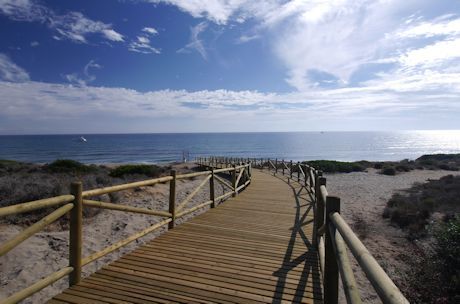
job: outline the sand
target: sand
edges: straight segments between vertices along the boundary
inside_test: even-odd
[[[423,182],[430,178],[436,179],[453,172],[443,171],[414,171],[394,176],[379,175],[375,170],[371,169],[366,172],[326,175],[329,194],[340,196],[342,201],[342,214],[390,276],[398,284],[403,284],[408,271],[405,262],[410,257],[416,246],[408,241],[401,230],[392,226],[381,216],[386,202],[395,191],[409,188],[414,182]],[[58,231],[51,226],[51,229],[35,235],[0,259],[0,299],[5,297],[32,284],[41,278],[67,265],[68,247],[68,231]],[[98,215],[84,221],[84,257],[100,250],[117,241],[127,237],[160,220],[158,217],[106,210],[102,210]],[[169,184],[159,184],[154,186],[135,190],[123,191],[120,204],[164,210],[168,208]],[[85,267],[83,273],[87,276],[109,262],[132,250],[139,244],[147,241],[164,232],[163,228]],[[65,289],[68,284],[66,277],[24,301],[24,303],[41,303]],[[356,271],[359,288],[365,303],[380,303],[375,293],[351,256],[353,267]],[[181,201],[201,182],[202,178],[196,178],[191,181],[177,181],[177,202]],[[0,229],[0,242],[3,242],[22,230],[21,226],[3,225]],[[189,206],[195,205],[208,199],[210,194],[207,186],[191,201]],[[202,209],[183,219],[185,220],[207,210]],[[223,190],[220,185],[217,189],[221,194]],[[184,167],[178,166],[178,170],[185,171]],[[345,301],[342,293],[340,303]]]

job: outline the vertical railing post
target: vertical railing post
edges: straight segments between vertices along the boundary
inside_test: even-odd
[[[283,177],[285,173],[285,163],[283,158],[282,160],[282,173]]]
[[[323,284],[324,288],[324,302],[330,304],[338,304],[338,293],[339,275],[339,271],[337,261],[333,247],[333,243],[335,240],[335,235],[336,231],[335,227],[330,219],[330,215],[336,212],[340,212],[340,198],[331,196],[328,196],[326,203],[326,211],[325,234],[326,234],[325,241],[325,261],[324,280]],[[328,228],[332,224],[333,229]]]
[[[291,159],[290,164],[290,177],[292,180],[293,174],[293,162]]]
[[[215,208],[215,191],[214,174],[214,168],[211,169],[210,187],[210,200],[212,201],[211,208]]]
[[[173,178],[170,182],[169,204],[169,213],[171,213],[171,222],[169,222],[168,227],[169,229],[173,229],[175,225],[176,212],[175,210],[176,190],[176,174],[177,176],[176,170],[171,170],[171,175]]]
[[[71,184],[70,192],[75,198],[73,202],[73,207],[70,212],[69,245],[69,266],[73,268],[73,270],[69,275],[69,287],[79,283],[81,279],[82,259],[82,207],[83,209],[82,201],[82,182],[75,182]]]
[[[317,246],[318,244],[318,229],[320,229],[324,224],[324,220],[325,206],[326,202],[324,201],[323,201],[320,188],[322,185],[326,186],[326,178],[323,177],[319,175],[317,177],[316,175],[315,190],[315,198],[316,212],[314,216],[315,223],[314,228],[314,235],[313,244]]]
[[[275,162],[275,172],[277,175],[278,171],[278,161],[276,157]]]
[[[233,191],[233,195],[231,196],[235,197],[237,193],[236,176],[236,164],[234,164],[233,167],[232,181]]]
[[[300,166],[301,168],[300,162],[297,162],[297,180],[300,184],[300,177],[301,171]]]

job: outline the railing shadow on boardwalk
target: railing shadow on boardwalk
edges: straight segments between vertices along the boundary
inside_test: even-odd
[[[307,220],[308,214],[314,211],[314,204],[312,198],[312,194],[306,188],[299,184],[300,188],[296,188],[292,184],[281,177],[275,175],[275,177],[287,183],[292,190],[294,195],[296,212],[291,234],[281,267],[273,274],[278,278],[275,291],[275,295],[279,295],[284,293],[285,286],[288,274],[292,270],[296,267],[304,263],[300,278],[297,285],[294,297],[293,302],[301,303],[306,290],[308,280],[310,275],[314,291],[322,294],[321,277],[319,273],[319,266],[317,252],[315,248],[303,230],[303,227],[314,222],[313,218]],[[306,247],[306,251],[299,256],[294,256],[294,247],[296,243],[298,234],[300,236],[303,243]],[[277,304],[282,302],[281,298],[274,296],[272,303]],[[314,297],[314,303],[321,303],[323,302]],[[307,195],[308,198],[301,197],[302,194]],[[300,210],[304,207],[308,208],[304,211]],[[301,202],[302,199],[306,202]]]

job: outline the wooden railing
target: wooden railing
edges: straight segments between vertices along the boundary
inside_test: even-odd
[[[326,186],[326,178],[322,176],[322,172],[304,163],[290,161],[253,158],[208,157],[197,159],[202,163],[206,163],[210,166],[228,166],[239,162],[251,163],[253,168],[267,169],[275,175],[280,174],[287,177],[288,182],[297,182],[311,194],[314,199],[314,209],[315,215],[313,243],[318,250],[323,281],[324,303],[329,304],[338,304],[339,275],[340,276],[347,303],[361,303],[360,296],[348,257],[347,248],[348,247],[379,296],[383,303],[410,303],[404,296],[352,230],[340,214],[341,203],[339,197],[329,195]]]
[[[70,194],[0,208],[0,217],[28,212],[44,208],[60,206],[56,210],[18,234],[11,239],[0,245],[0,257],[6,254],[27,239],[61,217],[70,212],[69,245],[69,265],[51,274],[28,287],[0,301],[1,304],[16,303],[48,286],[67,275],[69,276],[69,285],[72,286],[80,282],[82,267],[168,224],[168,229],[174,229],[175,220],[209,205],[212,209],[229,196],[234,196],[251,182],[251,163],[241,163],[237,165],[233,163],[232,166],[228,166],[217,169],[207,166],[209,170],[179,175],[173,170],[169,176],[97,189],[83,191],[81,182],[71,183]],[[82,258],[82,248],[83,208],[96,208],[144,214],[161,217],[165,219],[143,230],[100,251]],[[169,208],[168,212],[135,207],[92,200],[88,198],[119,191],[154,185],[158,183],[167,183],[168,181],[170,186],[169,197]],[[203,181],[179,203],[176,202],[176,181],[183,179],[190,179],[196,177],[204,177]],[[202,202],[191,208],[187,209],[185,207],[202,188],[209,183],[210,195],[209,200]],[[217,181],[230,190],[216,197],[215,182]],[[225,173],[230,174],[231,182],[220,176]]]

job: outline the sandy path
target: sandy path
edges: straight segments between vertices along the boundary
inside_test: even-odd
[[[389,221],[382,218],[382,213],[387,202],[395,192],[410,188],[414,183],[423,182],[429,179],[436,179],[452,173],[452,171],[443,171],[417,170],[393,176],[378,175],[375,169],[369,169],[368,172],[359,172],[344,174],[332,174],[326,175],[328,193],[341,197],[341,213],[376,259],[398,286],[403,289],[407,276],[410,272],[405,262],[418,252],[416,244],[409,242],[402,230],[390,225]],[[359,288],[364,303],[381,303],[375,292],[356,262],[350,254]],[[339,303],[346,303],[342,292]]]
[[[32,284],[43,277],[66,266],[68,262],[68,231],[57,231],[56,227],[51,226],[49,230],[37,234],[27,240],[4,256],[0,258],[0,300],[5,297]],[[87,256],[131,235],[161,220],[161,217],[107,210],[103,210],[92,218],[84,220],[83,229],[84,242],[83,257]],[[169,202],[169,184],[165,183],[139,189],[129,190],[121,192],[120,204],[167,211]],[[86,276],[145,242],[164,232],[167,228],[163,228],[84,267],[82,272]],[[68,286],[67,278],[64,278],[27,299],[22,303],[42,303],[63,290]],[[176,186],[176,204],[180,202],[200,184],[203,178],[199,177],[193,179],[183,180],[178,180]],[[22,230],[22,227],[11,225],[1,225],[0,230],[0,244],[9,239]],[[209,200],[209,186],[204,186],[200,192],[194,197],[188,205],[189,207]],[[204,208],[186,216],[176,222],[184,221],[208,209]],[[216,183],[216,196],[223,194],[223,188],[220,183]],[[176,167],[179,172],[184,172],[184,168]]]

